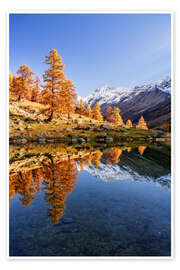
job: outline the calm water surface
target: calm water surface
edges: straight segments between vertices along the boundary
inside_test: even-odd
[[[80,158],[74,158],[70,157],[66,160],[59,159],[55,156],[50,155],[40,168],[34,168],[27,171],[21,170],[10,175],[10,256],[171,256],[171,220],[170,163],[170,150],[161,146],[151,147],[142,147],[121,149],[117,147],[103,151],[97,151],[93,154]]]

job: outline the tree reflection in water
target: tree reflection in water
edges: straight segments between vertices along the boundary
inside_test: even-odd
[[[119,158],[122,154],[122,149],[116,147],[114,148],[113,148],[108,152],[106,156],[107,160],[107,164],[114,164],[112,163],[117,164],[120,162]]]
[[[75,187],[75,183],[77,179],[78,175],[75,160],[73,160],[69,159],[61,162],[55,163],[54,162],[52,157],[49,165],[45,167],[43,167],[43,174],[46,192],[45,193],[45,199],[46,203],[50,205],[50,209],[47,210],[47,214],[51,219],[53,223],[58,223],[59,220],[63,214],[63,212],[65,209],[65,201],[67,197],[68,194],[72,192],[72,191]]]
[[[45,196],[44,198],[47,205],[49,205],[49,209],[47,211],[48,216],[54,224],[58,223],[63,214],[66,207],[65,204],[68,195],[72,192],[75,187],[76,181],[78,178],[78,174],[77,163],[79,167],[79,171],[83,171],[85,162],[88,167],[93,164],[94,168],[98,168],[102,158],[103,152],[99,150],[93,152],[87,153],[83,156],[79,155],[76,159],[69,156],[64,160],[59,157],[53,156],[51,154],[47,154],[48,158],[48,162],[41,164],[40,168],[31,170],[32,169],[18,171],[17,173],[10,173],[9,190],[9,194],[10,200],[14,197],[15,193],[21,195],[19,199],[22,204],[27,207],[31,204],[36,197],[40,193],[42,189],[45,191]],[[121,148],[117,147],[112,147],[106,154],[106,160],[107,164],[118,164],[120,161],[120,157],[124,151],[131,152],[131,147],[127,147],[122,150]],[[138,151],[141,156],[145,152],[146,146],[139,146]]]

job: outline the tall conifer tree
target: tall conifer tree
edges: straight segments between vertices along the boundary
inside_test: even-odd
[[[117,125],[123,125],[123,123],[124,125],[123,120],[120,114],[119,115],[120,109],[118,107],[114,107],[113,112],[113,123]]]
[[[33,81],[32,75],[34,74],[31,70],[27,65],[21,65],[18,71],[17,72],[18,76],[16,80],[16,87],[15,91],[18,95],[18,101],[20,101],[22,97],[23,98],[30,100],[31,100],[33,88],[33,84],[34,80]]]
[[[101,113],[101,109],[99,104],[97,101],[95,105],[94,104],[93,113],[93,118],[100,121],[103,121],[103,117]]]
[[[42,92],[43,102],[50,105],[49,110],[50,115],[49,116],[47,120],[47,121],[51,121],[53,117],[54,112],[58,110],[59,108],[60,96],[60,92],[62,84],[65,78],[65,75],[63,71],[64,67],[61,56],[58,55],[57,50],[53,49],[52,49],[49,54],[45,59],[45,64],[49,65],[49,69],[45,70],[45,75],[44,73],[43,77],[45,84],[44,89]]]

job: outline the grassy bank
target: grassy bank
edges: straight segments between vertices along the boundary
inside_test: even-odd
[[[26,101],[22,101],[18,103],[13,101],[10,105],[10,135],[9,133],[10,143],[25,143],[29,142],[52,143],[56,142],[73,143],[77,143],[82,144],[90,142],[92,144],[107,143],[105,144],[133,142],[135,141],[140,143],[154,141],[159,137],[169,139],[168,134],[157,133],[157,131],[132,128],[127,128],[124,126],[116,126],[106,121],[99,121],[77,114],[72,114],[69,119],[67,115],[60,115],[56,114],[54,119],[50,122],[44,122],[47,116],[42,113],[46,106],[34,102]]]

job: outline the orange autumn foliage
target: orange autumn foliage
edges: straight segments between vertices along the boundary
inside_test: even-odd
[[[65,201],[67,197],[68,194],[71,193],[75,186],[76,181],[77,177],[77,170],[76,165],[74,160],[68,160],[57,163],[53,163],[53,158],[51,158],[51,161],[48,166],[44,167],[43,170],[44,182],[46,186],[45,191],[46,189],[45,197],[46,203],[50,205],[50,207],[47,212],[48,215],[53,223],[56,224],[62,216],[65,208]]]
[[[64,80],[62,83],[62,84],[59,96],[59,111],[64,114],[67,114],[74,113],[75,109],[76,98],[77,98],[75,91],[75,87],[73,83],[69,80]]]
[[[144,119],[142,115],[141,116],[137,125],[136,126],[137,129],[141,129],[148,130],[147,124]]]
[[[94,119],[99,121],[103,121],[103,117],[101,113],[101,109],[99,104],[97,101],[95,105],[94,106],[94,107],[92,111],[92,114]]]
[[[32,96],[31,101],[38,102],[40,102],[41,98],[40,84],[40,80],[39,76],[36,76],[34,83],[34,86]]]
[[[42,92],[42,100],[44,104],[49,105],[49,107],[46,111],[49,113],[49,117],[46,121],[51,121],[53,118],[56,111],[60,112],[65,114],[68,113],[68,115],[73,112],[74,112],[75,108],[76,99],[75,88],[74,84],[69,80],[66,80],[64,72],[64,65],[62,62],[62,58],[58,55],[57,50],[53,49],[52,49],[49,54],[50,55],[46,56],[45,63],[49,65],[49,69],[45,70],[45,73],[43,77],[44,79],[45,84],[44,88]]]
[[[92,161],[93,156],[94,155],[90,154],[86,157],[87,166],[89,167]]]
[[[94,154],[93,152],[93,156],[92,161],[96,169],[97,168],[98,168],[100,163],[101,157],[103,154],[100,150],[96,150]]]
[[[58,55],[57,50],[53,49],[49,52],[49,55],[45,57],[45,62],[48,66],[49,64],[49,69],[45,70],[43,77],[45,83],[44,88],[42,92],[42,102],[47,105],[47,104],[50,105],[48,110],[47,108],[47,110],[50,115],[47,121],[51,121],[54,115],[55,114],[53,113],[59,109],[59,104],[60,92],[62,84],[65,78],[65,75],[63,71],[64,67],[61,56]]]
[[[85,115],[90,118],[92,118],[92,110],[89,104],[87,104]]]
[[[112,122],[116,125],[123,125],[124,123],[122,118],[120,114],[120,109],[118,107],[114,107],[112,114],[113,114],[113,118]]]
[[[110,164],[115,163],[113,164],[118,164],[120,162],[119,158],[122,154],[122,149],[116,147],[114,148],[113,148],[108,152],[106,156],[107,160],[107,163]]]
[[[127,120],[126,123],[126,128],[131,128],[132,126],[132,121],[131,120]]]
[[[127,147],[125,148],[127,152],[131,152],[132,148],[131,147]]]
[[[139,146],[138,149],[138,151],[140,154],[142,156],[147,147],[145,146]]]
[[[19,101],[23,98],[29,100],[31,100],[33,89],[33,85],[34,79],[33,81],[32,75],[34,74],[31,70],[27,65],[22,65],[17,72],[18,76],[15,79],[14,91],[18,98],[18,102]]]
[[[36,170],[33,171],[31,170],[26,172],[21,172],[18,174],[10,175],[9,188],[9,195],[11,200],[16,192],[17,193],[21,195],[20,200],[24,206],[29,206],[35,198],[35,193],[38,192],[41,184],[42,177],[40,175],[38,181],[37,180]]]

